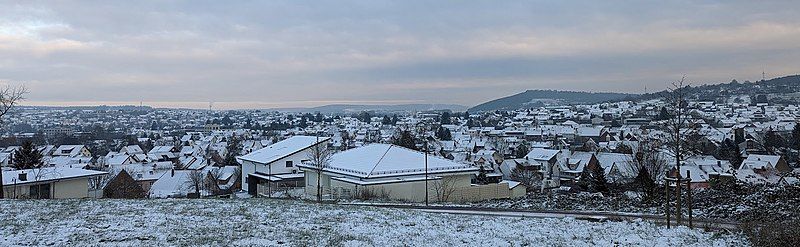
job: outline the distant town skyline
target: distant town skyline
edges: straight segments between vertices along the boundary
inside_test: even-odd
[[[150,2],[102,1],[98,2],[0,1],[0,84],[24,85],[31,91],[23,105],[146,105],[161,107],[206,109],[211,101],[217,109],[249,109],[309,107],[331,104],[456,104],[468,106],[531,89],[638,93],[659,91],[684,74],[693,85],[758,79],[800,74],[800,14],[794,1],[684,1],[658,2],[588,1],[506,1],[291,1],[245,2],[198,1]]]

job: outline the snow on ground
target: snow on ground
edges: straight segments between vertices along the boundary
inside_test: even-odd
[[[281,245],[350,246],[451,246],[455,245],[480,246],[615,246],[739,246],[748,244],[741,236],[705,232],[686,228],[668,229],[645,222],[591,222],[573,219],[544,219],[438,214],[409,210],[336,205],[321,205],[296,201],[259,199],[206,199],[194,200],[158,199],[154,200],[0,200],[0,246],[39,245],[73,246],[78,245],[151,246],[220,245],[269,246]]]

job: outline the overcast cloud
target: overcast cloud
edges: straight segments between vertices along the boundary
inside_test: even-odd
[[[664,89],[668,83],[685,75],[695,84],[761,79],[762,70],[770,77],[797,74],[800,63],[800,14],[797,1],[680,1],[656,2],[568,1],[526,2],[496,1],[367,1],[92,1],[78,2],[44,1],[0,2],[0,83],[25,84],[31,92],[26,103],[38,105],[71,104],[121,104],[142,102],[153,106],[204,107],[212,100],[218,108],[257,108],[311,106],[333,103],[449,103],[471,105],[529,89],[551,89],[640,93]]]

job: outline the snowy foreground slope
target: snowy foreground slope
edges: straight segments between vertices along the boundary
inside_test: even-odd
[[[244,199],[210,200],[30,200],[26,201],[0,200],[0,246],[31,245],[54,245],[59,246],[90,245],[155,246],[174,245],[243,245],[248,246],[259,245],[392,246],[401,245],[466,246],[507,246],[511,245],[550,246],[612,246],[616,244],[623,246],[740,246],[748,244],[739,236],[710,233],[686,228],[669,229],[644,222],[611,222],[597,223],[571,219],[533,219],[436,214],[407,210],[334,205],[321,205],[292,201],[257,199]]]

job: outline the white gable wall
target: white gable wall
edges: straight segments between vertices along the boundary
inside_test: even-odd
[[[242,160],[242,189],[246,191],[248,190],[248,182],[247,180],[248,174],[253,174],[257,172],[264,174],[277,174],[295,173],[299,173],[300,171],[297,165],[306,160],[309,160],[308,155],[310,148],[304,150],[270,163],[269,166],[253,162],[252,161]],[[292,161],[292,167],[286,167],[286,161]],[[271,173],[269,167],[271,165]]]

